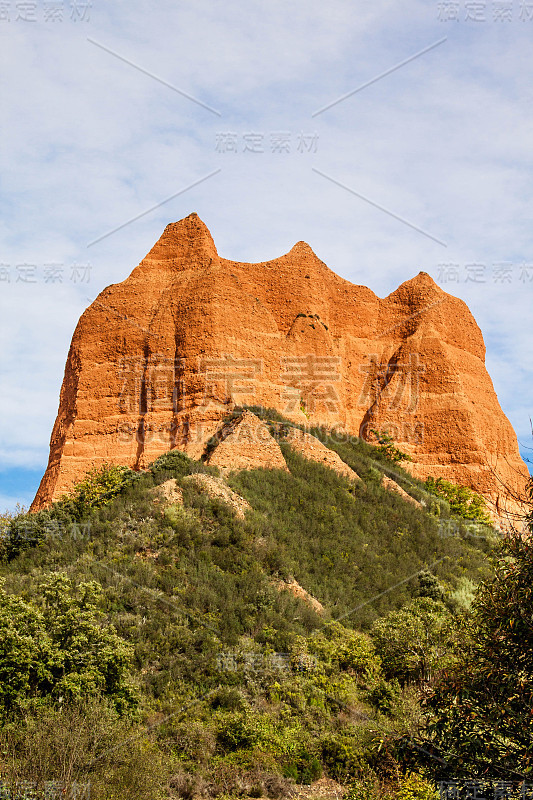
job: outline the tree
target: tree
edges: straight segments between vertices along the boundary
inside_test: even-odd
[[[482,585],[475,600],[469,638],[456,668],[450,671],[437,686],[428,702],[428,708],[434,713],[429,727],[434,742],[447,753],[446,758],[456,773],[480,774],[533,775],[533,537],[515,534],[507,536],[502,544],[493,579]],[[529,499],[533,502],[533,481],[529,482]],[[533,535],[533,518],[529,514],[529,529]]]
[[[0,712],[8,712],[22,705],[24,701],[34,697],[42,690],[50,689],[53,683],[51,668],[54,662],[54,650],[51,639],[46,630],[42,614],[20,598],[8,595],[0,585]]]
[[[437,577],[433,573],[426,569],[423,569],[418,576],[418,597],[428,597],[436,601],[443,601],[445,593],[443,588]]]
[[[375,622],[371,632],[377,654],[381,657],[384,671],[388,678],[397,678],[402,684],[411,681],[422,685],[430,683],[438,670],[453,659],[454,635],[453,617],[442,602],[426,596],[415,599],[398,610]]]
[[[392,436],[387,431],[381,432],[372,428],[371,432],[375,438],[380,453],[389,461],[393,463],[400,463],[403,461],[412,461],[412,458],[407,454],[395,446]]]
[[[48,699],[58,701],[101,695],[108,698],[120,712],[135,706],[135,692],[126,679],[132,650],[116,633],[112,627],[103,627],[103,616],[97,609],[102,589],[95,581],[80,584],[76,593],[66,575],[59,573],[41,586],[42,602],[40,607],[9,594],[0,585],[0,716],[26,708],[37,700]]]

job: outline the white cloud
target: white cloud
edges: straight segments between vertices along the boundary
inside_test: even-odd
[[[384,296],[422,268],[438,279],[440,263],[483,263],[488,271],[486,285],[442,283],[444,289],[466,300],[486,336],[488,365],[503,407],[522,437],[528,432],[524,418],[531,396],[531,283],[512,282],[503,288],[492,281],[491,270],[495,262],[533,263],[530,217],[532,184],[530,90],[533,68],[530,44],[533,21],[504,23],[482,22],[439,23],[437,2],[375,3],[241,0],[149,3],[93,0],[92,22],[15,23],[0,28],[4,80],[2,172],[3,188],[0,259],[14,273],[11,284],[1,283],[4,391],[2,449],[6,465],[44,464],[69,342],[78,316],[104,286],[124,279],[150,248],[166,224],[196,210],[210,227],[221,256],[257,262],[278,256],[303,238],[335,272]],[[241,148],[245,131],[264,134],[264,154],[215,152],[217,133],[235,131]],[[311,113],[444,37],[447,41],[315,118]],[[88,249],[86,244],[220,167],[222,172]],[[87,36],[222,112],[220,118],[87,41]],[[313,166],[448,244],[443,247],[313,172]],[[54,261],[66,265],[63,285],[44,285],[43,264]],[[270,153],[270,135],[278,130],[292,133],[292,153]],[[90,285],[72,284],[67,272],[74,261],[92,265]],[[37,264],[38,286],[15,284],[17,264]],[[317,154],[294,152],[299,132],[319,133]]]

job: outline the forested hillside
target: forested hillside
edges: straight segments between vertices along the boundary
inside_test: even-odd
[[[409,476],[385,451],[355,439],[339,442],[323,430],[312,431],[363,479],[356,482],[298,454],[285,439],[289,425],[274,413],[257,409],[280,444],[289,470],[244,470],[225,476],[175,450],[159,458],[143,473],[110,466],[90,473],[69,497],[38,513],[2,518],[0,609],[0,718],[2,722],[0,776],[6,786],[57,784],[73,795],[89,785],[92,798],[282,797],[326,777],[340,784],[353,800],[365,797],[432,798],[437,780],[456,768],[428,738],[426,699],[464,652],[475,587],[493,575],[491,556],[499,540],[492,527],[458,516],[446,501]],[[385,474],[420,503],[419,507],[382,485]],[[226,493],[227,501],[215,498],[210,486]]]

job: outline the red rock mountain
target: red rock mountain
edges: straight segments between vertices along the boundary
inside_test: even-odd
[[[505,484],[520,492],[529,473],[519,455],[515,433],[501,409],[484,363],[485,349],[482,334],[465,303],[441,290],[425,272],[407,281],[385,299],[334,274],[303,241],[281,258],[258,264],[238,263],[219,257],[210,232],[195,213],[167,226],[158,242],[124,282],[107,287],[79,319],[68,355],[57,418],[52,434],[49,463],[31,509],[37,510],[63,494],[93,466],[105,461],[142,468],[163,452],[178,447],[197,459],[233,404],[272,407],[301,424],[320,422],[340,432],[369,437],[371,429],[389,430],[398,446],[413,456],[412,472],[421,478],[431,474],[470,486],[494,502],[505,497]],[[260,440],[241,445],[246,450],[263,447]]]

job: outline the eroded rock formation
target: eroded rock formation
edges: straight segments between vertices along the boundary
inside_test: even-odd
[[[465,303],[441,290],[427,274],[421,272],[384,299],[337,276],[301,241],[287,254],[267,263],[247,264],[220,258],[207,228],[195,213],[181,221],[168,225],[158,242],[124,282],[107,287],[83,314],[75,330],[67,360],[57,419],[52,433],[49,464],[32,507],[37,510],[65,492],[93,466],[106,461],[141,468],[165,451],[178,447],[197,459],[233,405],[274,407],[291,420],[303,424],[322,423],[345,434],[369,436],[371,429],[389,430],[398,446],[413,456],[412,471],[419,478],[432,474],[472,487],[494,502],[503,503],[506,485],[521,491],[528,473],[519,455],[515,433],[500,407],[484,363],[485,349],[481,333]]]
[[[288,469],[278,442],[272,437],[266,424],[248,410],[227,426],[222,426],[218,435],[220,440],[215,439],[216,447],[211,451],[208,444],[203,456],[207,464],[218,467],[223,472],[245,469]]]
[[[319,463],[352,480],[361,480],[355,471],[350,468],[339,456],[336,452],[325,446],[320,440],[308,433],[297,428],[291,427],[286,437],[286,441],[298,452],[307,459]]]

